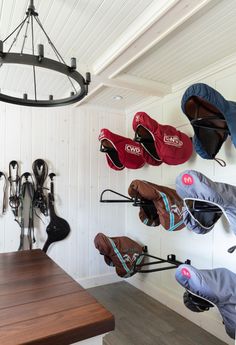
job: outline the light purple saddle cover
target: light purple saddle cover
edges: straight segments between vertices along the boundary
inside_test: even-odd
[[[195,232],[200,234],[204,234],[208,232],[213,228],[215,224],[218,219],[214,223],[209,226],[202,226],[202,223],[197,220],[192,214],[189,210],[186,204],[187,200],[203,201],[214,205],[219,207],[224,214],[228,220],[232,229],[236,236],[236,187],[232,185],[224,183],[215,182],[208,178],[200,172],[193,170],[186,170],[179,175],[176,179],[176,190],[179,196],[184,200],[184,204],[183,219],[185,224],[187,228]],[[203,212],[199,215],[203,218],[206,217],[206,224],[207,222],[207,217],[209,217],[209,214]]]
[[[202,298],[203,298],[216,305],[223,319],[226,331],[229,336],[234,339],[235,338],[236,320],[236,274],[227,269],[223,268],[219,268],[210,270],[199,270],[190,265],[184,264],[178,267],[176,271],[175,277],[179,284],[192,293]]]

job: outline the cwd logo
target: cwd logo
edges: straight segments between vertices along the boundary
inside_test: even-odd
[[[183,142],[180,140],[178,136],[176,136],[168,135],[164,134],[164,143],[168,145],[174,146],[179,148],[183,146]]]
[[[188,174],[184,174],[182,177],[182,183],[186,185],[191,185],[195,182],[194,181],[192,176]]]
[[[135,121],[138,122],[139,122],[140,118],[140,114],[136,114],[135,117]]]
[[[141,149],[139,147],[128,144],[126,144],[125,147],[125,151],[132,154],[140,156],[138,155],[141,155]]]
[[[102,130],[99,135],[98,139],[101,140],[105,135],[104,131]]]

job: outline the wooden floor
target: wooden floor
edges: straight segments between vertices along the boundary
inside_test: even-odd
[[[225,343],[219,340],[199,327],[150,297],[126,282],[122,282],[93,288],[88,290],[95,298],[114,314],[116,326],[114,331],[104,337],[104,345],[225,345]]]

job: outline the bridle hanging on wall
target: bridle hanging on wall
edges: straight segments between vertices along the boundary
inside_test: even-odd
[[[2,172],[0,172],[0,180],[3,176],[4,183],[3,181],[3,193],[2,204],[2,208],[1,215],[5,215],[7,207],[7,179],[6,175]]]
[[[18,219],[18,209],[20,205],[20,200],[19,196],[20,190],[20,184],[19,167],[18,162],[14,160],[12,160],[9,164],[9,175],[8,180],[10,185],[10,189],[9,204],[11,208],[14,215],[16,222]]]
[[[48,204],[46,195],[44,193],[45,188],[44,185],[48,175],[48,167],[47,163],[43,160],[42,159],[38,159],[33,162],[32,168],[34,175],[36,183],[36,185],[33,203],[34,208],[38,208],[41,212],[43,214],[48,217]]]

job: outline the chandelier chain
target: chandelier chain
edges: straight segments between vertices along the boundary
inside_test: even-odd
[[[23,28],[24,25],[27,18],[27,16],[24,21],[18,26],[19,29],[9,48],[8,50],[8,54],[10,52],[14,44],[17,40],[20,33]],[[8,37],[9,39],[11,35],[9,35]],[[2,42],[4,42],[8,39],[6,39]]]
[[[60,60],[66,65],[66,63],[62,56],[61,55],[58,51],[50,38],[46,32],[39,18],[37,17],[35,17],[35,19],[40,27],[44,33],[48,41],[48,42],[51,46]]]
[[[28,16],[28,19],[26,23],[26,27],[24,36],[22,44],[21,53],[22,55],[23,53],[23,52],[25,44],[27,37],[28,29],[29,25],[29,21],[30,19],[28,14],[27,18]]]
[[[66,63],[65,61],[55,46],[46,32],[41,22],[38,17],[35,17],[35,19],[40,27],[44,33],[48,41],[48,42],[52,48],[59,62],[65,63],[63,64],[66,65]],[[70,77],[68,75],[67,77],[68,79],[75,92],[76,94],[77,92],[77,91]]]
[[[29,16],[25,17],[25,18],[11,33],[3,40],[3,44],[4,43],[16,32],[18,28],[22,26],[22,28],[24,24],[28,17]]]
[[[36,70],[34,64],[33,66],[33,73],[34,85],[34,89],[35,101],[37,101],[37,92],[36,77]],[[31,14],[31,28],[32,44],[32,51],[33,57],[35,52],[34,49],[34,30],[33,21],[33,17]]]

